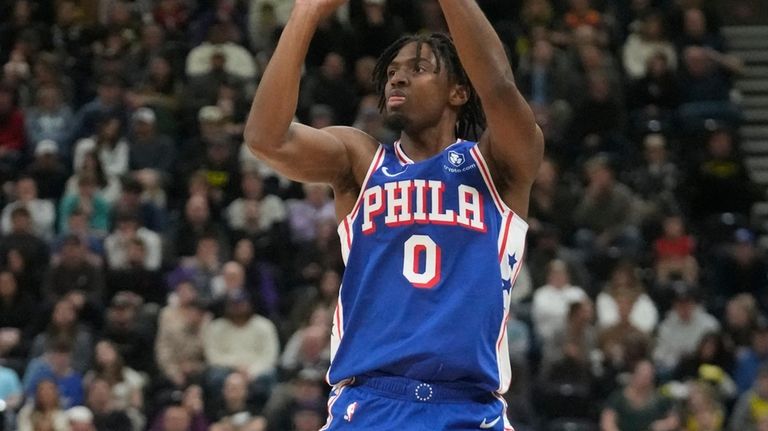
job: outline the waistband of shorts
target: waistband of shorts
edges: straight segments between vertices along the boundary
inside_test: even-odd
[[[433,403],[448,402],[486,402],[494,398],[491,392],[465,384],[449,382],[426,382],[398,376],[382,375],[365,375],[356,377],[351,385],[366,388],[378,392],[387,397],[417,402]]]

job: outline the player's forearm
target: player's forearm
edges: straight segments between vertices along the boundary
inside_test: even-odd
[[[244,131],[245,141],[252,150],[259,152],[277,148],[284,139],[295,113],[297,106],[302,66],[311,40],[322,14],[310,7],[300,7],[296,6],[281,36],[276,49],[263,75],[254,98]]]
[[[502,86],[514,84],[514,77],[502,43],[495,31],[475,0],[439,0],[451,34],[457,49],[462,64],[481,99],[493,95]]]

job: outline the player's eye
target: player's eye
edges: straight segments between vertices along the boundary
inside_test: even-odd
[[[395,70],[394,69],[391,69],[387,70],[387,77],[392,78],[394,76],[395,72]]]

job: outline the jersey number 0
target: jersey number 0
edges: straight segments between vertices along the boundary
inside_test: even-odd
[[[440,281],[441,275],[440,267],[441,259],[441,249],[428,235],[412,235],[404,244],[404,252],[403,275],[414,287],[424,289],[429,289],[433,287]]]

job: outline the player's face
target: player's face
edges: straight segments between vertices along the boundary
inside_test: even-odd
[[[448,75],[444,64],[438,67],[438,60],[429,45],[423,44],[418,52],[416,42],[411,42],[402,48],[387,68],[387,75],[388,79],[385,88],[385,110],[387,122],[394,128],[405,129],[420,129],[435,125],[445,113],[449,103],[452,86],[449,81]]]

